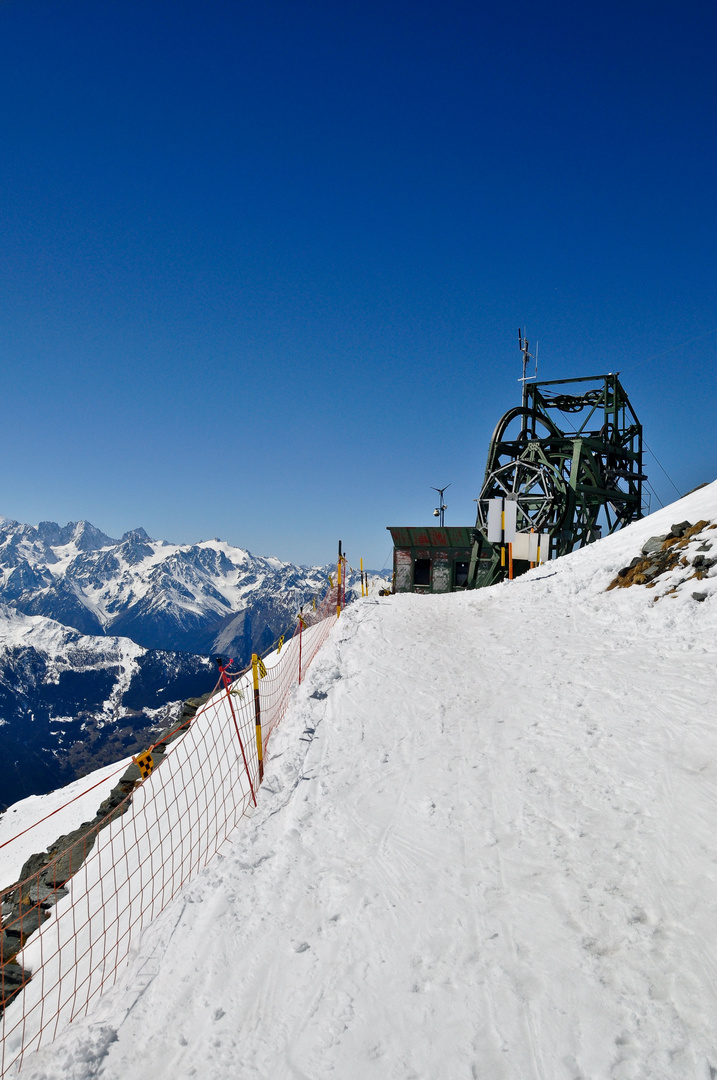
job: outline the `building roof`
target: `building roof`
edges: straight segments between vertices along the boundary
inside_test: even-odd
[[[472,544],[471,534],[474,530],[474,526],[454,526],[450,527],[430,526],[411,527],[407,526],[386,526],[392,537],[395,547],[403,548],[412,547],[470,548]]]

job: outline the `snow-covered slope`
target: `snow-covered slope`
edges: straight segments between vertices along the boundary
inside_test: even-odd
[[[37,528],[0,518],[0,599],[28,614],[45,615],[85,633],[123,635],[148,648],[183,650],[198,653],[230,652],[243,665],[253,651],[266,649],[294,620],[299,606],[327,588],[327,568],[303,568],[274,558],[264,558],[216,539],[192,545],[178,545],[152,540],[142,528],[129,531],[119,541],[106,536],[88,522],[70,523],[62,528],[52,522],[42,522]]]
[[[700,603],[687,565],[669,596],[642,586],[605,591],[617,572],[638,555],[645,540],[684,519],[717,521],[717,483],[612,537],[488,591],[450,596],[399,596],[356,603],[342,616],[271,742],[257,813],[236,832],[231,846],[145,932],[127,971],[86,1020],[76,1021],[52,1047],[25,1062],[27,1080],[134,1080],[194,1077],[431,1080],[690,1080],[717,1076],[717,913],[715,835],[717,812],[717,567],[699,582]],[[717,546],[716,530],[703,533],[684,549],[689,563],[699,545]]]

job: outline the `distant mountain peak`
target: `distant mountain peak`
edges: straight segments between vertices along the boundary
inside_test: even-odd
[[[38,540],[47,548],[61,547],[73,542],[79,551],[91,551],[117,544],[116,540],[108,536],[89,522],[85,520],[68,522],[64,527],[53,521],[41,521],[35,530],[32,526],[22,526],[34,538]],[[16,523],[12,523],[16,528],[20,528]]]
[[[85,519],[77,522],[70,522],[63,531],[64,534],[72,528],[71,540],[75,543],[79,550],[86,551],[96,550],[100,548],[114,545],[118,542],[102,532]]]
[[[151,543],[155,542],[147,533],[143,527],[139,527],[125,532],[121,538],[120,543],[132,542],[145,543]]]

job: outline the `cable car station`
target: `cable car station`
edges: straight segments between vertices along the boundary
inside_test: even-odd
[[[617,373],[539,383],[525,377],[530,354],[519,330],[519,342],[523,359],[522,404],[509,410],[499,421],[490,444],[483,485],[478,500],[475,526],[444,526],[443,488],[438,490],[440,526],[426,527],[388,526],[393,542],[394,592],[442,593],[484,587],[525,572],[532,565],[567,553],[642,518],[643,453],[642,428]]]

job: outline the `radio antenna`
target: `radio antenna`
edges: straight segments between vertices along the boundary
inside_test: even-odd
[[[527,338],[523,337],[521,327],[518,331],[519,337],[519,348],[521,352],[523,369],[522,377],[519,381],[523,384],[522,402],[523,408],[527,408],[527,395],[526,382],[537,378],[537,344],[536,342],[535,369],[534,374],[530,376],[527,375],[527,371],[528,365],[533,356],[529,351],[529,342]]]
[[[526,383],[528,378],[527,373],[527,368],[532,355],[529,352],[529,342],[527,338],[523,338],[521,328],[519,328],[519,346],[522,356],[522,362],[523,368],[521,381],[523,385],[522,400],[522,404],[524,408],[527,406],[527,398]]]

